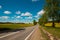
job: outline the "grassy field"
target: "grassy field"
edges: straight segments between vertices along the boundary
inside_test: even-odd
[[[47,26],[51,26],[52,26],[52,23],[48,23],[44,25],[47,27],[43,27],[45,30],[52,34],[53,34],[53,36],[60,38],[60,23],[55,23],[56,28],[55,26],[55,28],[51,27],[49,27]]]
[[[34,25],[32,24],[0,24],[0,28],[8,28],[15,29],[25,27],[30,27]]]
[[[55,27],[60,27],[60,23],[55,23]],[[52,26],[52,23],[46,23],[45,26]]]

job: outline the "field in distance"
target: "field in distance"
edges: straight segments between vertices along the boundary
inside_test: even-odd
[[[0,28],[7,28],[16,29],[26,27],[30,27],[34,25],[30,23],[31,24],[29,24],[25,23],[27,24],[23,23],[25,24],[17,23],[13,23],[15,24],[10,23],[2,24],[0,22]]]

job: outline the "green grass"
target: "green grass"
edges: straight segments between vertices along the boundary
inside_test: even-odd
[[[56,27],[57,28],[49,27],[43,27],[45,30],[52,34],[54,35],[52,36],[56,36],[54,37],[60,38],[60,28]]]
[[[28,27],[33,26],[33,24],[0,24],[0,28],[8,28],[15,29],[19,28]]]
[[[55,27],[60,27],[60,23],[55,23]],[[52,26],[52,23],[46,23],[45,26]]]
[[[43,27],[45,30],[52,34],[54,35],[52,36],[55,36],[59,38],[60,38],[60,23],[55,23],[55,28],[52,27],[52,23],[46,23],[45,26],[47,27]]]

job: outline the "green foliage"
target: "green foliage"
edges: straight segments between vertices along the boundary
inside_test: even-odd
[[[39,24],[43,24],[49,21],[48,20],[48,19],[52,19],[52,26],[55,27],[55,25],[54,21],[58,21],[59,23],[60,19],[60,0],[46,0],[46,5],[45,3],[44,10],[45,12],[39,20]]]
[[[59,11],[60,11],[59,9],[59,5],[60,3],[59,3],[59,0],[46,0],[46,6],[45,9],[48,15],[48,18],[51,18],[52,19],[52,26],[55,27],[55,23],[53,22],[58,19],[57,18],[59,19],[60,17],[58,16],[59,15]],[[59,18],[58,17],[59,17]]]
[[[36,25],[38,23],[34,20],[33,19],[33,24]]]
[[[60,38],[60,27],[52,28],[54,27],[43,27],[44,29],[50,33],[55,37]]]
[[[43,24],[47,23],[48,19],[47,18],[47,14],[45,12],[39,20],[39,24],[41,25],[45,25]]]

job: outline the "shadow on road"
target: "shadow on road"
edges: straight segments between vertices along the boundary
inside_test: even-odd
[[[21,30],[25,30],[25,28],[16,29],[6,28],[0,28],[0,35],[2,33],[13,32],[20,31]]]

